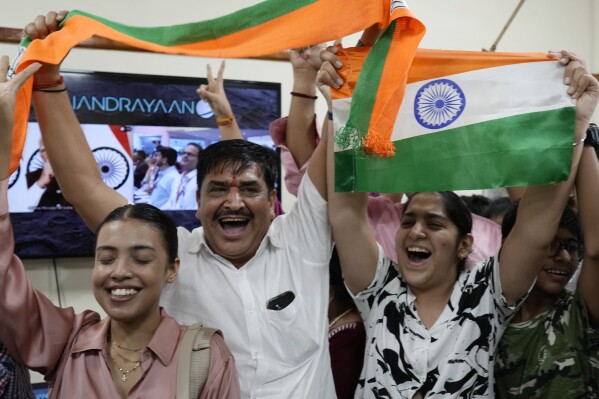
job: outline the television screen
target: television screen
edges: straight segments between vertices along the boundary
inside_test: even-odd
[[[150,158],[159,146],[170,147],[177,151],[178,161],[188,143],[195,143],[204,148],[220,139],[218,127],[208,104],[199,99],[195,89],[206,79],[95,72],[64,71],[63,75],[68,88],[71,101],[100,170],[103,180],[132,203],[149,201],[148,189],[134,187],[134,167],[132,156],[134,151],[143,150]],[[9,205],[15,236],[15,251],[22,258],[93,256],[93,235],[62,195],[46,157],[39,127],[32,112],[30,118],[25,146],[19,168],[9,179]],[[225,90],[245,139],[275,149],[268,130],[269,123],[280,116],[280,83],[269,83],[225,80]],[[193,209],[166,211],[179,225],[192,229],[199,225]]]

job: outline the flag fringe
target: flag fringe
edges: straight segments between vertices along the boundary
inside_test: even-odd
[[[373,154],[378,156],[382,158],[391,157],[395,156],[395,147],[388,134],[383,134],[382,132],[370,129],[368,135],[362,138],[362,142],[364,149],[363,151],[368,155]]]
[[[362,152],[365,133],[350,125],[344,125],[339,128],[335,133],[335,142],[342,150],[349,149],[353,149],[358,152]]]
[[[395,146],[389,139],[387,136],[377,131],[371,130],[367,134],[356,128],[348,124],[340,127],[335,133],[335,143],[342,149],[353,149],[356,153],[361,154],[366,156],[391,157],[395,156]]]

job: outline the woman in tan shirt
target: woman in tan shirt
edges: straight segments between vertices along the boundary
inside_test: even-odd
[[[103,321],[98,313],[88,310],[78,314],[71,308],[56,307],[50,300],[31,286],[21,261],[14,253],[14,239],[8,211],[7,195],[15,95],[20,86],[39,68],[39,64],[31,65],[7,83],[8,57],[0,59],[0,319],[0,339],[14,357],[30,368],[43,374],[51,387],[50,398],[162,398],[175,397],[179,349],[186,327],[180,325],[158,306],[163,285],[173,282],[178,270],[176,226],[167,216],[156,208],[143,204],[129,205],[116,209],[105,219],[96,232],[96,253],[92,275],[92,288],[97,301],[108,316]],[[239,383],[233,357],[219,334],[214,334],[211,339],[209,376],[199,398],[239,398]],[[49,91],[38,91],[35,95],[52,95],[59,87]]]

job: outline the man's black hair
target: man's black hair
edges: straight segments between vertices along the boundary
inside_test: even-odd
[[[141,160],[145,160],[147,158],[147,154],[144,150],[140,149],[138,150],[134,150],[134,153],[138,153],[141,158]]]
[[[197,180],[198,190],[200,190],[204,179],[207,174],[214,172],[230,171],[235,175],[240,173],[250,167],[256,165],[258,173],[261,173],[270,192],[275,188],[275,183],[277,179],[278,164],[275,152],[260,145],[241,139],[235,140],[225,140],[212,144],[204,149],[197,165]]]
[[[563,228],[568,230],[574,236],[576,240],[582,242],[582,234],[579,220],[577,214],[570,205],[566,205],[559,221],[559,228]],[[502,226],[502,239],[505,240],[511,231],[514,225],[515,225],[519,201],[514,203],[504,216]]]
[[[157,146],[156,151],[160,153],[162,157],[167,159],[167,162],[169,166],[175,165],[177,162],[177,151],[174,149],[170,147],[162,146]]]
[[[481,216],[491,219],[497,216],[505,215],[508,209],[510,209],[512,205],[512,200],[508,197],[500,197],[493,200],[486,209]]]

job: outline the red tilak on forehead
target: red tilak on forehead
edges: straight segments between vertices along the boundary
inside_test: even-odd
[[[239,185],[239,181],[238,181],[236,176],[233,176],[233,177],[229,185],[231,187],[238,187]]]

